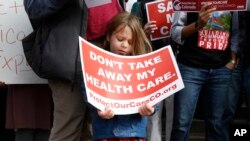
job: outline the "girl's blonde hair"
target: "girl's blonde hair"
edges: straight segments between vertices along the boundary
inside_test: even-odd
[[[108,40],[114,32],[118,32],[124,29],[127,25],[132,31],[132,44],[133,50],[132,55],[138,55],[147,53],[152,51],[152,48],[150,43],[142,28],[141,24],[138,18],[137,17],[126,12],[121,12],[112,18],[108,25],[107,29],[106,38],[104,43],[104,47],[106,50],[110,50],[110,44]],[[119,28],[119,31],[115,31],[118,29],[118,26]],[[123,25],[122,26],[121,29],[119,26]]]

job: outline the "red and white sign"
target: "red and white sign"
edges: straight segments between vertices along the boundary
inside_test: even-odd
[[[156,21],[156,24],[158,29],[152,34],[151,34],[150,38],[152,41],[168,37],[170,36],[170,31],[172,24],[173,20],[174,12],[171,0],[164,0],[162,1],[156,1],[148,3],[146,3],[146,5],[147,17],[148,21]]]
[[[101,110],[108,106],[115,114],[120,115],[138,113],[138,108],[145,104],[148,104],[152,106],[185,87],[184,86],[180,73],[170,46],[168,46],[154,52],[148,54],[136,56],[123,56],[114,54],[106,51],[88,42],[80,37],[79,40],[83,74],[88,102],[97,108]]]
[[[214,6],[216,7],[217,11],[241,11],[246,10],[247,6],[247,0],[172,0],[173,2],[173,7],[175,11],[200,11],[201,7],[206,3],[210,3]]]

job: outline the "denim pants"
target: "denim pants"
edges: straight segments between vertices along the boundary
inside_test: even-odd
[[[228,107],[225,112],[224,115],[225,122],[228,122],[227,125],[230,125],[232,122],[237,109],[238,104],[240,96],[241,96],[242,89],[243,71],[243,64],[240,60],[238,64],[232,72],[232,76],[231,81],[229,85],[229,89],[228,93],[229,97]],[[230,127],[228,127],[228,130],[230,130]]]
[[[206,110],[205,114],[206,132],[206,141],[227,141],[229,137],[227,132],[228,132],[227,128],[224,124],[223,119],[223,114],[228,104],[228,87],[231,79],[232,71],[226,68],[227,67],[223,67],[216,69],[202,69],[190,67],[182,64],[178,64],[182,78],[184,82],[185,88],[175,94],[174,105],[174,117],[173,128],[171,138],[172,141],[187,141],[189,137],[189,131],[191,126],[199,95],[202,87],[206,90],[205,104]]]

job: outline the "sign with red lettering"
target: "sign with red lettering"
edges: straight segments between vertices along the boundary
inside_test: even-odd
[[[117,55],[104,50],[92,44],[81,38],[80,39],[80,50],[83,74],[88,102],[97,108],[102,110],[106,107],[109,107],[116,114],[127,114],[138,113],[138,108],[145,104],[148,104],[152,106],[178,91],[184,87],[173,53],[170,46],[165,47],[154,52],[148,54],[136,56],[127,56]]]
[[[165,0],[161,1],[156,1],[148,3],[146,3],[146,5],[147,17],[148,21],[156,21],[157,28],[158,28],[155,32],[150,35],[150,38],[152,41],[168,37],[170,36],[170,31],[172,24],[174,11],[173,10],[172,1],[170,0]]]
[[[247,0],[172,0],[173,2],[173,7],[175,11],[200,11],[201,7],[206,3],[211,3],[215,8],[216,6],[217,11],[241,11],[246,10],[247,6]]]
[[[23,0],[1,0],[0,3],[0,81],[4,82],[7,84],[28,84],[43,83],[47,83],[47,80],[41,78],[36,75],[28,64],[24,55],[23,50],[22,44],[21,42],[23,38],[30,34],[33,30],[30,22],[26,13],[24,9]]]

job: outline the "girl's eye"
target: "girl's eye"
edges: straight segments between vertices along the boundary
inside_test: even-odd
[[[117,37],[118,41],[123,41],[123,39],[122,38],[118,38]]]

